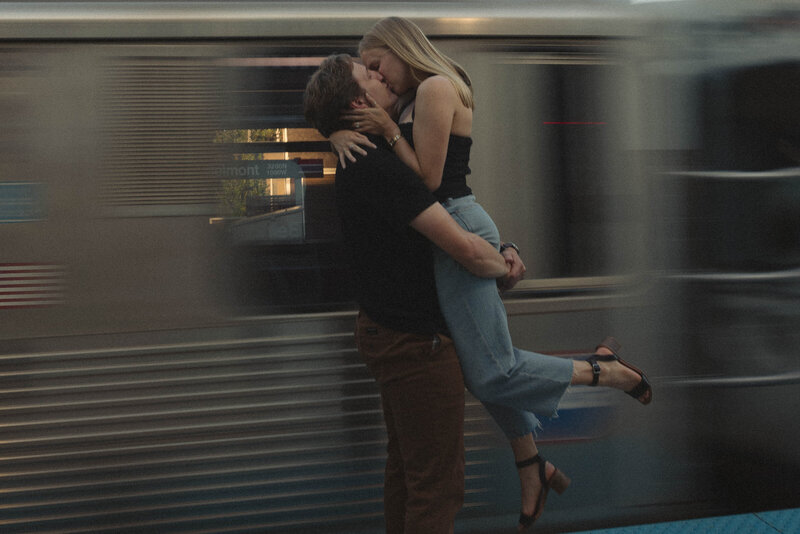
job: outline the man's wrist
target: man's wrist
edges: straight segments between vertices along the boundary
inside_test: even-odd
[[[499,252],[502,254],[506,249],[510,248],[514,249],[517,253],[518,255],[520,254],[520,250],[518,246],[514,243],[512,242],[505,242],[500,245]]]

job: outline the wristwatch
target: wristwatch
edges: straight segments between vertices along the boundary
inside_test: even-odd
[[[512,242],[505,242],[500,245],[499,252],[501,253],[505,251],[505,250],[509,248],[513,248],[517,253],[518,254],[520,254],[520,250],[518,246],[514,243]]]

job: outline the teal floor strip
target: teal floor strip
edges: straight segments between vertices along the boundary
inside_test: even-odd
[[[800,508],[784,510],[763,512],[671,522],[649,524],[599,530],[582,531],[576,534],[721,534],[800,534]]]

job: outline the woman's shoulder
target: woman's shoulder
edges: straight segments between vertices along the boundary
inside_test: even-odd
[[[456,90],[452,82],[444,76],[440,75],[434,75],[427,78],[421,82],[417,89],[417,99],[421,98],[449,98],[457,96]]]
[[[445,120],[446,126],[452,134],[464,137],[470,137],[472,128],[472,110],[463,103],[455,87],[446,76],[435,75],[428,78],[422,82],[418,88],[416,101],[421,114],[424,106],[426,116],[433,114]]]

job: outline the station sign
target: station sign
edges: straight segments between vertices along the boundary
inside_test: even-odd
[[[253,179],[302,178],[304,175],[300,164],[294,160],[251,160],[247,161],[238,161],[226,164],[220,167],[217,172],[219,178],[226,179],[235,179],[242,180]]]

